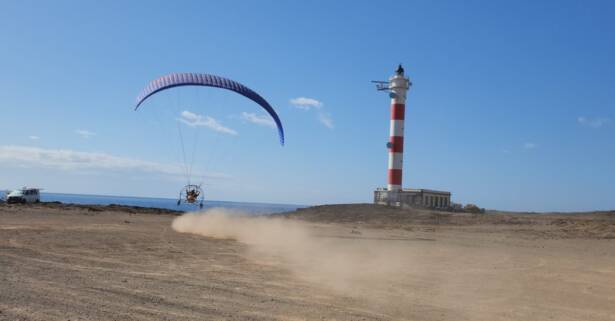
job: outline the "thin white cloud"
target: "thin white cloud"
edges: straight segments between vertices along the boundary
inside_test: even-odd
[[[90,131],[81,129],[77,129],[76,131],[75,129],[75,133],[85,139],[89,139],[91,137],[96,135],[97,134]]]
[[[268,115],[264,114],[260,115],[256,115],[255,113],[242,112],[241,117],[242,119],[251,123],[272,128],[276,128],[276,125],[273,119]]]
[[[35,147],[6,145],[8,146],[0,146],[0,163],[7,165],[12,165],[22,167],[44,168],[70,171],[79,170],[120,171],[155,173],[176,176],[185,175],[184,168],[178,164],[166,164],[132,158],[111,155],[107,153],[93,152],[85,152],[66,149],[47,149]],[[225,174],[213,173],[200,175],[201,176],[222,178],[227,177]]]
[[[40,139],[40,137],[35,135],[30,135],[28,138],[31,140],[35,140],[35,141]]]
[[[603,117],[599,117],[591,118],[582,116],[577,118],[577,121],[580,125],[589,127],[594,128],[600,128],[611,123],[611,119],[609,118]]]
[[[323,103],[317,100],[312,98],[303,97],[300,97],[296,98],[290,99],[290,103],[297,108],[305,110],[309,110],[313,108],[315,108],[320,109],[323,105]]]
[[[333,120],[330,114],[328,113],[323,112],[319,112],[319,115],[318,115],[320,123],[324,125],[326,127],[330,129],[333,129],[334,127]]]
[[[538,147],[539,146],[535,143],[531,142],[527,142],[523,144],[523,148],[527,150],[534,149]]]
[[[312,98],[304,97],[298,97],[296,98],[290,99],[290,103],[294,106],[299,109],[306,110],[316,109],[318,114],[318,119],[321,124],[330,129],[334,128],[333,118],[332,118],[331,114],[324,111],[324,104],[320,101],[316,99]]]
[[[189,111],[183,111],[178,119],[180,121],[189,126],[194,127],[206,127],[212,130],[222,133],[232,135],[238,135],[237,131],[230,128],[224,126],[219,122],[215,119],[209,116],[205,115],[205,116],[193,113]]]
[[[0,146],[0,162],[5,163],[14,163],[24,166],[31,166],[58,169],[67,170],[88,169],[129,170],[138,170],[148,172],[156,172],[168,174],[175,174],[182,173],[180,166],[174,165],[167,165],[135,159],[115,156],[105,153],[83,152],[65,149],[48,149],[33,147],[7,145],[9,146]]]

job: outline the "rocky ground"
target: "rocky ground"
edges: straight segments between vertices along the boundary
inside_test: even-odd
[[[471,214],[396,209],[370,205],[340,205],[315,207],[265,218],[247,218],[230,215],[222,210],[211,210],[206,217],[191,215],[180,217],[178,212],[117,206],[84,206],[53,204],[26,205],[0,205],[0,320],[615,320],[615,213],[555,214],[505,213]]]

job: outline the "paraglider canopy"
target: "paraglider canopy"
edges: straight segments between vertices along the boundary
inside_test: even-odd
[[[171,73],[150,82],[143,90],[141,94],[137,97],[136,102],[135,111],[149,97],[158,92],[175,87],[184,86],[201,86],[221,88],[235,92],[259,104],[275,121],[277,127],[281,146],[284,145],[284,133],[282,124],[277,114],[270,104],[260,95],[249,88],[235,81],[222,77],[208,74],[192,73]]]

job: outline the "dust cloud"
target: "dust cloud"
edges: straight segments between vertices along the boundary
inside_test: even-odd
[[[363,297],[374,303],[384,303],[391,304],[391,297],[402,301],[406,293],[400,289],[408,285],[401,282],[401,276],[408,268],[410,262],[407,248],[400,246],[399,242],[364,237],[351,234],[348,228],[341,227],[321,226],[278,218],[246,216],[239,212],[222,209],[211,209],[202,213],[189,213],[175,219],[172,225],[177,232],[190,233],[216,238],[233,239],[247,245],[250,251],[249,257],[261,263],[274,264],[291,271],[297,277],[352,297]]]

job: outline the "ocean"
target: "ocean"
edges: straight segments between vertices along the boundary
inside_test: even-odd
[[[55,193],[51,193],[41,192],[41,202],[57,202],[87,205],[108,205],[112,204],[169,209],[189,212],[199,210],[198,205],[182,204],[177,207],[177,199],[117,196]],[[203,211],[213,207],[232,209],[251,214],[262,214],[277,213],[295,210],[306,206],[300,205],[264,203],[240,202],[205,200]],[[0,192],[0,198],[4,198],[4,192]]]

